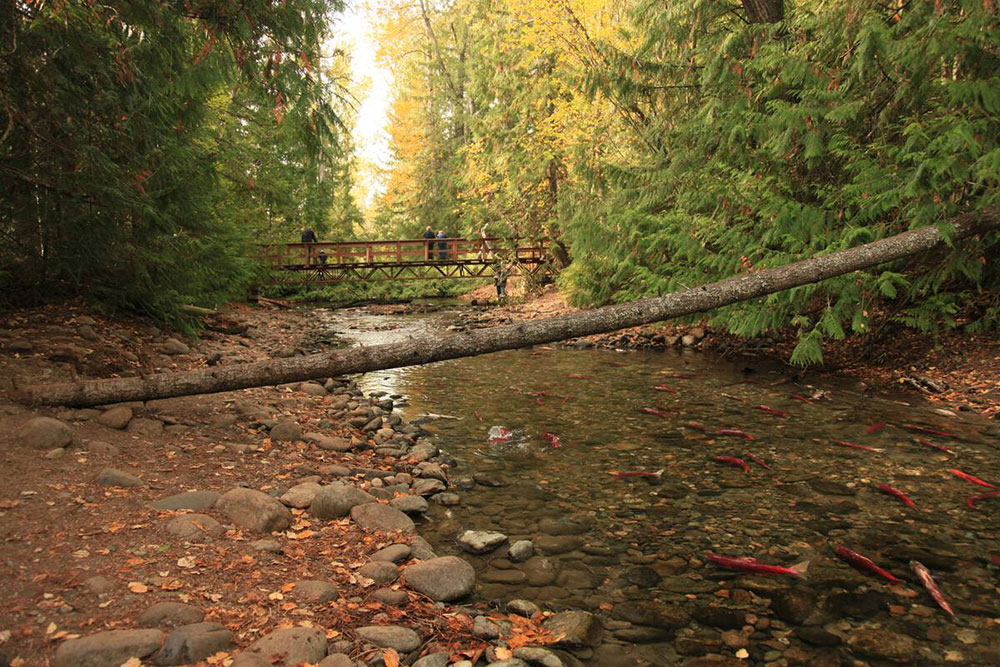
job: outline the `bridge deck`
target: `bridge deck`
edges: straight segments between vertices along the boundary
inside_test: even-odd
[[[272,244],[263,247],[264,260],[271,270],[269,284],[295,284],[300,283],[333,284],[352,282],[421,280],[491,277],[498,262],[508,263],[512,274],[533,274],[544,271],[548,256],[548,242],[498,238],[476,239],[447,238],[430,240],[362,241],[345,242]]]

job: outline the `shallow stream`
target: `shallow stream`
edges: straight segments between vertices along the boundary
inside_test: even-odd
[[[455,506],[434,505],[421,532],[442,555],[461,552],[454,540],[465,529],[496,530],[516,539],[534,539],[536,555],[525,562],[465,555],[479,570],[479,593],[485,600],[521,598],[552,607],[582,608],[605,615],[608,639],[656,664],[674,664],[678,650],[748,656],[756,663],[778,660],[795,649],[817,659],[838,649],[804,641],[804,626],[843,639],[865,622],[930,643],[925,659],[964,658],[999,640],[989,619],[1000,617],[996,555],[1000,553],[999,499],[984,499],[970,509],[965,499],[991,490],[956,478],[952,467],[1000,485],[1000,433],[995,424],[974,416],[940,414],[918,398],[863,394],[853,379],[796,377],[793,369],[727,361],[688,351],[645,352],[539,347],[368,374],[362,387],[396,396],[407,419],[421,424],[457,462],[450,483],[462,500]],[[352,344],[375,344],[444,328],[458,316],[459,309],[420,316],[376,316],[353,311],[321,311],[334,332]],[[758,558],[763,563],[807,567],[806,578],[793,589],[789,580],[748,576],[705,563],[706,552]],[[895,587],[848,567],[832,550],[840,544],[864,553],[908,584]],[[941,611],[909,572],[911,558],[926,564],[960,616],[953,621]],[[662,602],[624,612],[607,613],[625,601]],[[882,483],[906,493],[915,508],[877,488]],[[670,618],[665,609],[681,606],[694,620]],[[489,439],[494,426],[506,428],[510,438]],[[720,604],[745,614],[737,618],[717,612]],[[662,471],[660,478],[613,474]],[[749,472],[735,464],[714,457],[742,458]],[[957,640],[960,626],[974,634]]]

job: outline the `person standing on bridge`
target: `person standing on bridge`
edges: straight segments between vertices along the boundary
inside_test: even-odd
[[[433,251],[435,234],[431,226],[429,224],[423,233],[422,237],[425,241],[425,260],[430,261],[433,259]]]
[[[497,294],[498,301],[502,302],[506,300],[506,285],[509,275],[509,269],[506,261],[500,259],[494,263],[494,282]]]
[[[307,228],[302,231],[300,242],[305,244],[306,264],[311,266],[313,253],[312,250],[312,244],[316,244],[317,240],[316,234],[312,228]]]
[[[439,230],[436,236],[438,240],[438,257],[439,261],[447,260],[447,241],[443,240],[447,238],[447,236],[443,230]]]

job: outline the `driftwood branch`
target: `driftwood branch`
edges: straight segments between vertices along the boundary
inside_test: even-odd
[[[743,276],[657,297],[555,317],[468,332],[415,337],[403,342],[345,349],[291,359],[274,359],[241,365],[179,373],[164,373],[135,378],[120,378],[26,387],[17,395],[24,403],[86,406],[227,391],[434,362],[608,332],[705,311],[860,270],[935,248],[945,241],[936,227],[925,227],[857,247]],[[953,239],[964,238],[996,224],[995,217],[969,214],[954,221]]]

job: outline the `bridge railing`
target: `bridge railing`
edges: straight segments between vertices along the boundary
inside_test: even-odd
[[[396,265],[407,263],[437,264],[442,262],[482,264],[491,263],[500,258],[510,261],[536,264],[544,261],[548,253],[548,241],[542,240],[491,238],[470,239],[456,238],[399,240],[271,244],[263,246],[263,254],[266,262],[273,267],[292,270],[364,264],[373,266]]]

